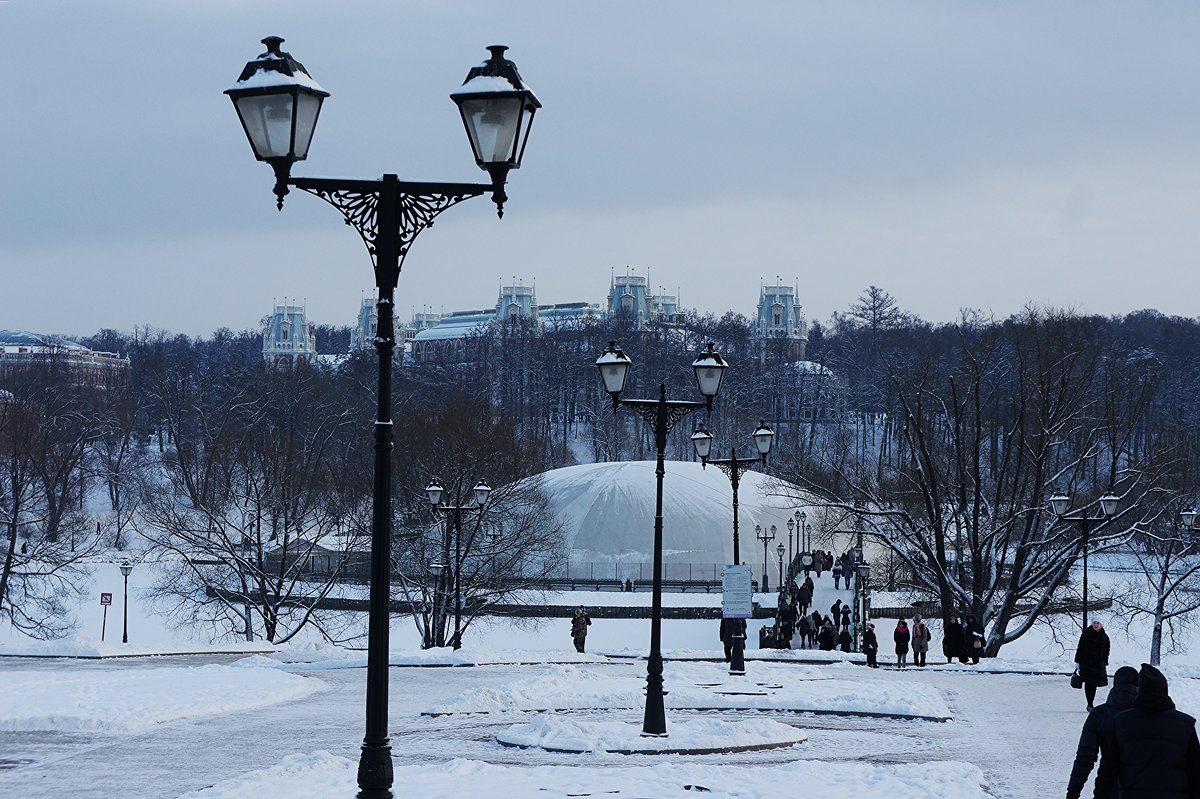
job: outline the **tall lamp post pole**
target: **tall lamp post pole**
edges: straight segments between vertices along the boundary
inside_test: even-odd
[[[119,566],[124,582],[123,611],[123,630],[122,643],[127,645],[128,641],[128,578],[133,568],[133,563],[125,559]]]
[[[425,490],[434,510],[449,516],[448,525],[453,531],[455,551],[452,577],[455,603],[454,633],[450,643],[455,651],[461,647],[462,590],[461,581],[461,574],[463,566],[462,539],[462,515],[464,511],[478,511],[482,513],[492,488],[481,478],[472,489],[473,504],[448,505],[441,503],[445,490],[437,479],[433,478]]]
[[[763,545],[763,579],[761,589],[764,593],[769,591],[768,570],[768,546],[775,538],[776,527],[772,525],[769,531],[765,530],[760,525],[756,525],[755,529],[756,537]]]
[[[731,457],[724,459],[708,459],[712,436],[702,427],[692,438],[703,464],[716,466],[730,479],[732,490],[732,505],[733,513],[732,536],[733,565],[740,565],[739,520],[739,489],[741,475],[756,464],[765,464],[772,445],[774,433],[762,420],[751,436],[759,453],[757,458],[737,458],[736,447],[731,448]],[[729,672],[734,675],[745,675],[744,653],[746,629],[744,620],[739,619],[733,635]]]
[[[1060,494],[1050,497],[1049,501],[1052,511],[1060,521],[1074,521],[1079,527],[1081,535],[1082,561],[1082,614],[1081,629],[1086,630],[1088,626],[1088,558],[1091,534],[1097,526],[1110,520],[1116,513],[1119,499],[1111,494],[1106,494],[1099,499],[1101,513],[1100,517],[1092,517],[1086,508],[1074,514],[1070,513],[1071,498],[1067,495]]]
[[[778,559],[778,564],[779,568],[777,588],[781,595],[784,593],[785,589],[783,568],[784,564],[785,547],[781,541],[776,548]]]
[[[504,57],[505,46],[488,47],[492,57],[469,71],[466,81],[450,96],[459,109],[477,165],[490,174],[490,184],[401,182],[395,174],[385,174],[378,180],[291,177],[292,164],[306,159],[322,103],[329,95],[290,54],[281,50],[282,37],[263,38],[267,51],[246,64],[236,84],[225,92],[231,99],[256,158],[271,165],[275,175],[274,192],[280,209],[290,188],[299,188],[330,203],[361,236],[373,260],[378,294],[376,348],[378,360],[377,416],[374,426],[375,452],[371,543],[365,731],[358,770],[359,799],[390,799],[393,771],[387,728],[391,523],[391,455],[393,447],[391,381],[394,348],[394,292],[402,265],[416,236],[431,225],[440,213],[464,200],[489,193],[502,216],[508,171],[519,168],[535,112],[542,105],[522,81],[515,65]]]
[[[718,394],[727,364],[710,341],[693,361],[692,367],[700,394],[705,397],[704,401],[667,400],[665,383],[660,384],[658,399],[625,399],[621,396],[632,361],[612,340],[596,361],[604,387],[611,397],[614,414],[622,405],[633,410],[654,432],[656,448],[656,492],[653,549],[653,577],[650,654],[647,663],[647,684],[643,736],[663,736],[667,735],[663,691],[661,645],[661,606],[663,538],[662,531],[663,480],[665,473],[665,451],[669,433],[676,424],[696,410],[705,409],[711,414],[712,400]]]

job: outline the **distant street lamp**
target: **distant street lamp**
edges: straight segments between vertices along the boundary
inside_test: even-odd
[[[863,652],[863,638],[869,622],[871,605],[870,598],[870,564],[863,559],[856,564],[856,578],[855,582],[856,594],[856,608],[858,615],[858,622],[855,637],[859,652]]]
[[[705,427],[699,428],[692,438],[703,463],[714,465],[728,477],[731,483],[733,516],[732,537],[733,565],[741,565],[740,555],[738,511],[740,478],[742,474],[756,464],[765,464],[772,445],[774,432],[761,420],[751,437],[759,454],[754,458],[737,458],[736,447],[731,448],[731,457],[724,459],[708,459],[712,437]],[[745,634],[745,619],[739,619],[732,637],[732,642],[729,672],[734,675],[745,674],[744,652]]]
[[[122,643],[127,645],[128,641],[128,578],[133,569],[133,564],[128,560],[123,560],[119,567],[120,571],[123,576],[124,584],[123,611],[123,632]]]
[[[764,593],[769,591],[768,576],[768,547],[769,543],[775,540],[776,528],[774,524],[770,527],[769,532],[764,530],[760,525],[756,525],[755,529],[756,537],[763,545],[764,554],[763,557],[763,579],[761,589]]]
[[[1082,620],[1081,629],[1087,630],[1088,624],[1088,558],[1091,534],[1096,526],[1107,522],[1116,514],[1119,499],[1111,494],[1106,494],[1098,499],[1101,515],[1093,518],[1086,507],[1075,514],[1070,514],[1071,498],[1067,495],[1059,494],[1049,498],[1052,512],[1062,521],[1075,522],[1079,527],[1081,534],[1082,560],[1083,569],[1082,582]]]
[[[778,589],[781,594],[785,592],[785,584],[783,572],[785,549],[785,547],[782,542],[776,548],[778,558],[779,566]]]
[[[663,481],[665,473],[665,452],[669,433],[676,424],[696,410],[705,409],[711,412],[713,398],[718,394],[727,364],[710,341],[694,360],[692,367],[698,390],[705,401],[667,400],[665,383],[660,384],[658,399],[625,399],[621,397],[632,361],[612,340],[595,362],[605,390],[610,395],[614,413],[623,405],[633,410],[653,430],[656,447],[656,496],[653,549],[653,575],[650,654],[647,663],[647,685],[643,729],[643,736],[667,736],[663,690],[661,644],[661,613],[663,529]],[[697,449],[705,444],[702,440]]]
[[[462,605],[461,573],[463,566],[462,541],[462,528],[461,524],[463,511],[478,511],[481,515],[492,488],[483,479],[479,480],[472,490],[473,504],[448,505],[441,502],[445,490],[437,479],[433,478],[425,490],[433,509],[449,517],[448,524],[453,534],[455,550],[452,574],[455,605],[454,632],[450,645],[456,650],[461,648],[461,627]]]
[[[488,184],[403,182],[394,174],[383,174],[381,179],[291,178],[292,164],[305,160],[324,99],[329,95],[290,54],[279,49],[284,39],[273,36],[261,40],[268,50],[246,64],[236,84],[225,92],[231,99],[256,158],[269,164],[275,173],[274,191],[280,210],[291,186],[313,194],[335,207],[362,238],[373,260],[378,292],[376,346],[378,364],[377,415],[374,427],[374,473],[369,602],[365,730],[358,769],[359,799],[392,799],[393,766],[387,730],[391,527],[391,464],[393,438],[391,383],[394,349],[394,294],[401,266],[417,235],[432,225],[438,214],[467,199],[490,193],[501,217],[506,196],[504,188],[509,171],[520,167],[533,118],[541,103],[522,81],[515,65],[504,57],[505,46],[489,46],[490,59],[470,69],[464,84],[450,95],[458,107],[477,165],[492,177]]]

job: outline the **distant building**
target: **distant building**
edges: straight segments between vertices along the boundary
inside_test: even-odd
[[[311,326],[306,317],[306,310],[303,306],[289,305],[276,305],[273,314],[264,320],[263,343],[262,351],[264,359],[272,368],[283,369],[295,368],[300,365],[313,366],[317,361],[316,339]]]
[[[58,336],[11,330],[0,330],[0,381],[12,378],[21,372],[36,368],[47,370],[61,370],[70,384],[97,387],[112,387],[126,381],[130,367],[130,359],[117,353],[94,351],[82,345]]]
[[[757,312],[756,327],[761,363],[805,361],[808,339],[807,324],[800,306],[796,300],[796,291],[792,286],[774,285],[760,287],[760,295]]]

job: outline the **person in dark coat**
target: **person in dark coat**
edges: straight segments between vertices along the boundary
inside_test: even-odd
[[[1118,713],[1132,706],[1137,696],[1138,671],[1131,666],[1123,666],[1115,672],[1112,686],[1105,702],[1094,709],[1085,720],[1079,741],[1076,755],[1070,776],[1066,795],[1068,799],[1079,799],[1088,777],[1098,757],[1111,758],[1115,732],[1115,718]]]
[[[584,653],[587,630],[591,623],[590,617],[581,605],[575,612],[571,625],[571,635],[577,652]]]
[[[841,629],[837,637],[838,648],[843,652],[852,652],[853,639],[848,627],[846,627]]]
[[[735,618],[726,618],[722,617],[720,624],[720,639],[723,645],[724,651],[724,659],[727,663],[731,662],[734,642],[734,637],[740,634],[744,635],[742,628],[744,620]]]
[[[869,623],[863,635],[863,650],[867,657],[867,663],[868,667],[875,668],[879,667],[877,662],[878,644],[874,623]]]
[[[796,609],[785,601],[779,611],[780,631],[781,640],[786,643],[783,648],[790,648],[790,642],[794,632],[796,620]]]
[[[835,634],[833,625],[831,621],[826,620],[822,626],[818,635],[818,641],[819,649],[823,651],[833,651],[835,647]]]
[[[1078,672],[1083,682],[1088,711],[1092,710],[1097,687],[1108,685],[1107,668],[1110,650],[1110,641],[1099,620],[1094,620],[1089,627],[1082,632],[1073,661],[1078,665]]]
[[[982,626],[973,615],[968,615],[965,620],[964,633],[965,638],[962,662],[966,663],[968,657],[973,665],[977,665],[985,642],[985,634]]]
[[[852,613],[850,604],[846,604],[842,606],[841,613],[841,618],[840,622],[842,627],[848,629],[850,625]]]
[[[797,625],[796,634],[799,640],[801,648],[809,648],[811,636],[811,619],[806,615],[800,615]]]
[[[895,651],[897,658],[897,668],[904,668],[909,649],[911,637],[911,633],[905,620],[900,618],[894,632]]]
[[[951,615],[945,627],[942,645],[942,650],[948,664],[952,662],[955,658],[959,658],[964,664],[967,659],[963,656],[964,644],[964,630],[956,615]]]
[[[830,607],[830,614],[835,621],[841,615],[842,602],[840,598],[834,601],[836,602]]]
[[[1125,799],[1193,799],[1200,796],[1200,741],[1197,737],[1195,718],[1176,710],[1168,692],[1167,680],[1158,669],[1148,664],[1142,664],[1138,682],[1138,693],[1133,706],[1115,715],[1111,751],[1102,755],[1095,783],[1095,798],[1104,799],[1119,796]]]
[[[822,618],[818,610],[814,610],[810,617],[812,621],[812,627],[814,636],[818,634],[822,624]]]

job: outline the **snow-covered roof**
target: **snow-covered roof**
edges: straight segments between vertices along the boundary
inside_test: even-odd
[[[37,347],[50,349],[67,350],[78,352],[90,352],[90,350],[82,345],[57,336],[38,334],[26,331],[14,330],[0,330],[0,347],[11,346]]]
[[[576,465],[541,474],[542,487],[565,530],[568,547],[573,550],[572,557],[576,561],[650,560],[652,548],[656,482],[654,461],[638,461]],[[729,479],[716,467],[703,468],[699,462],[667,461],[664,482],[664,559],[696,563],[726,563],[732,558],[732,489]],[[739,495],[739,521],[740,553],[744,562],[753,564],[761,562],[761,543],[755,539],[754,525],[777,526],[777,537],[771,546],[787,541],[787,521],[799,507],[794,501],[778,495],[787,488],[792,497],[801,495],[799,489],[752,470],[741,476]]]
[[[489,324],[495,319],[494,309],[486,311],[469,311],[456,313],[442,318],[437,325],[418,332],[413,338],[413,342],[420,342],[464,338],[484,332]]]
[[[780,367],[780,371],[790,371],[797,374],[812,375],[832,378],[836,376],[834,372],[818,362],[807,360],[801,360],[787,363]]]

